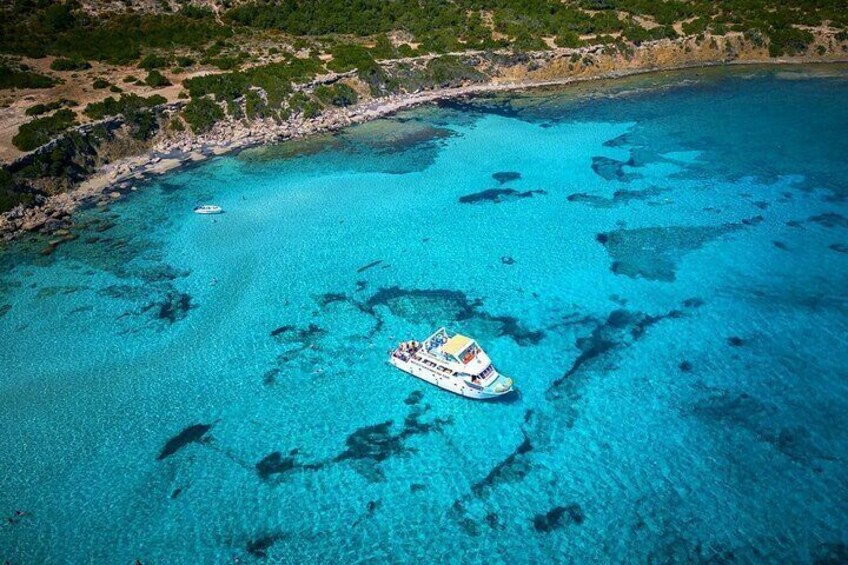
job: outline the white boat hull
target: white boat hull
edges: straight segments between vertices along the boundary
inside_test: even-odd
[[[223,212],[222,208],[218,206],[207,205],[205,206],[200,206],[195,208],[194,211],[197,214],[206,215],[215,214],[219,214]]]
[[[471,386],[464,380],[460,378],[445,376],[425,368],[411,361],[405,361],[393,355],[390,355],[390,363],[399,369],[411,375],[445,390],[449,391],[467,398],[484,400],[498,398],[509,394],[513,392],[512,387],[500,392],[496,392],[490,389],[478,389]]]

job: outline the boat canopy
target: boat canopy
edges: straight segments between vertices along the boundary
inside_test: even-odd
[[[460,354],[472,344],[473,344],[473,340],[465,336],[457,334],[448,339],[446,343],[442,347],[442,351],[459,359]]]

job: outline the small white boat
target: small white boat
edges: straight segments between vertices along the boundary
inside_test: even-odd
[[[436,386],[468,398],[477,399],[488,399],[497,398],[508,394],[514,391],[512,380],[497,371],[484,351],[473,339],[462,335],[449,333],[445,328],[440,328],[423,342],[411,341],[404,342],[390,352],[390,363],[401,370]]]
[[[198,214],[219,214],[223,212],[223,210],[220,206],[214,205],[201,205],[194,208],[194,212]]]

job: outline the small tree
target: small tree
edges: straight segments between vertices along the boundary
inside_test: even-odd
[[[153,88],[158,88],[168,86],[172,84],[168,79],[157,70],[151,70],[148,74],[145,80],[145,84]]]

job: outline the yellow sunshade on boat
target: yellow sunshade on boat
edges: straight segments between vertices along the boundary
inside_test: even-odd
[[[458,334],[448,339],[448,340],[442,347],[443,352],[456,357],[472,342],[471,338]]]

